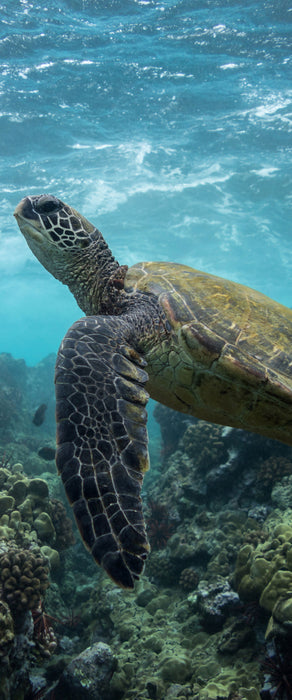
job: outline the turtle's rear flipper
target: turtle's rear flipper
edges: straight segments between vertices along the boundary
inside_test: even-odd
[[[142,571],[149,548],[146,535],[140,495],[144,471],[148,468],[148,441],[146,425],[147,415],[145,407],[149,396],[143,387],[149,377],[143,368],[146,363],[127,341],[131,329],[125,317],[106,317],[84,317],[71,326],[63,341],[57,357],[55,382],[56,386],[57,450],[56,461],[83,540],[95,559],[107,572],[116,583],[125,588],[132,588]]]

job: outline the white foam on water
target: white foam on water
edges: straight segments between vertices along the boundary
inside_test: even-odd
[[[218,24],[213,27],[213,30],[218,32],[220,33],[225,32],[226,28],[226,25],[222,24]]]
[[[211,173],[200,176],[191,176],[183,181],[175,182],[175,178],[167,177],[164,180],[158,179],[154,182],[142,183],[139,185],[134,185],[129,192],[129,196],[143,193],[144,194],[151,192],[151,191],[156,192],[181,193],[186,190],[191,189],[196,189],[201,186],[218,184],[225,182],[230,179],[231,173],[224,175],[212,175]]]
[[[261,121],[262,125],[266,123],[270,124],[273,121],[282,121],[290,125],[292,124],[292,117],[291,112],[284,111],[291,108],[291,94],[283,95],[270,94],[263,100],[260,95],[254,95],[251,91],[250,99],[256,98],[256,101],[261,103],[250,109],[242,112],[242,116],[246,117],[246,116],[254,122]]]
[[[68,146],[68,148],[78,150],[94,150],[99,151],[97,150],[102,150],[113,147],[112,144],[106,144],[108,143],[102,144],[88,144],[82,143],[84,144],[78,143],[71,145]]]
[[[122,160],[119,161],[119,168],[115,173],[115,181],[104,178],[100,178],[93,182],[89,178],[86,188],[88,192],[85,197],[85,211],[96,214],[97,207],[100,215],[115,211],[120,205],[125,203],[135,196],[144,195],[149,195],[158,193],[179,194],[185,191],[211,185],[217,187],[229,180],[233,173],[232,171],[224,172],[219,163],[214,163],[195,174],[183,175],[180,168],[173,168],[170,172],[152,171],[144,162],[146,158],[152,151],[150,144],[144,143],[139,145],[131,144],[123,144],[118,147],[126,158],[127,165],[123,167]],[[124,177],[125,167],[129,175],[128,179]]]
[[[254,169],[250,172],[252,172],[261,177],[270,177],[274,175],[275,173],[279,171],[279,168],[277,167],[271,166],[269,167],[263,167],[259,169]]]
[[[132,159],[136,165],[141,166],[143,163],[146,156],[152,152],[152,147],[150,142],[144,140],[140,142],[127,142],[119,144],[117,149],[119,153],[121,153]]]
[[[220,66],[220,69],[223,70],[229,70],[241,67],[244,64],[231,63],[227,63],[229,64],[224,64]]]
[[[128,197],[127,193],[118,190],[103,180],[99,179],[85,199],[85,209],[89,218],[93,215],[96,216],[96,211],[100,215],[115,211],[119,205],[124,203],[127,201]]]
[[[45,62],[34,66],[34,69],[38,71],[47,70],[45,69],[52,68],[54,65],[55,67],[55,62],[51,61],[47,62]]]

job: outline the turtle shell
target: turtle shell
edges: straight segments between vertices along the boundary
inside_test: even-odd
[[[172,328],[171,340],[153,344],[146,354],[150,379],[148,389],[152,397],[178,410],[215,422],[260,432],[292,444],[292,311],[253,289],[182,265],[162,262],[149,262],[136,264],[128,270],[125,280],[125,290],[133,289],[156,296]]]

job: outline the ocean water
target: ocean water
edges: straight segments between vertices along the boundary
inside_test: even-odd
[[[52,193],[76,207],[100,228],[120,263],[132,264],[140,260],[175,260],[247,284],[291,307],[291,28],[292,8],[286,0],[57,0],[9,0],[1,5],[1,78],[0,127],[1,131],[0,278],[0,351],[8,352],[32,365],[57,348],[66,330],[81,313],[68,291],[48,274],[32,256],[12,216],[15,205],[26,194]]]

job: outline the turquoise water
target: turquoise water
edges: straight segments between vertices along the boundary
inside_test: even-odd
[[[79,209],[100,228],[121,263],[131,264],[140,260],[160,259],[178,261],[243,282],[291,307],[291,153],[291,10],[287,2],[164,0],[64,0],[43,2],[35,0],[10,0],[1,7],[1,160],[0,253],[1,335],[0,350],[33,364],[51,352],[55,352],[67,328],[81,313],[68,291],[39,266],[22,239],[12,215],[15,206],[24,195],[51,192]]]

